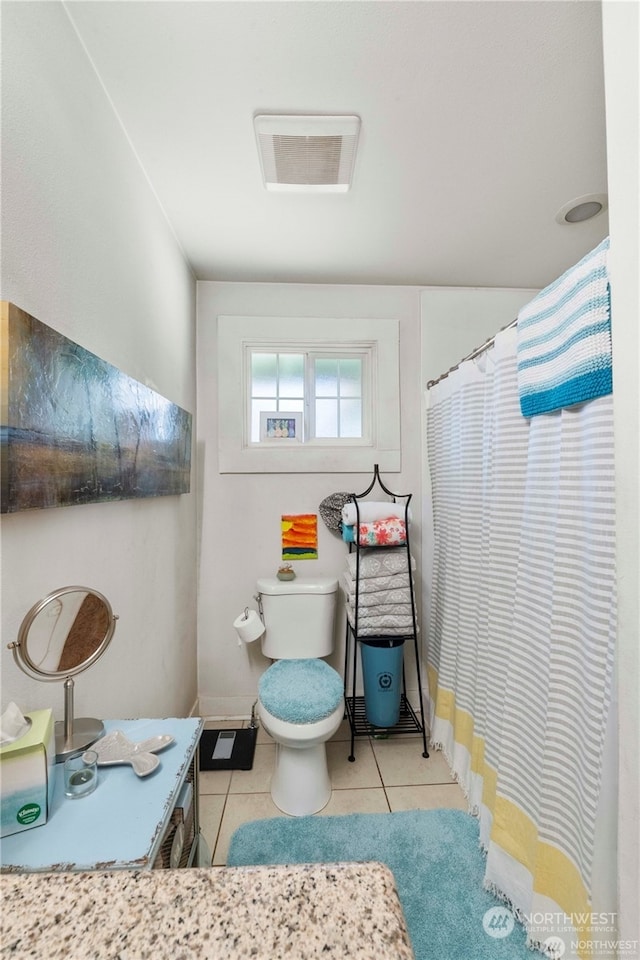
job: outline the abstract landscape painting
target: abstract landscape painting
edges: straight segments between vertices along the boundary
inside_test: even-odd
[[[1,513],[8,513],[31,509],[187,493],[190,488],[191,414],[8,302],[0,303],[0,407]]]

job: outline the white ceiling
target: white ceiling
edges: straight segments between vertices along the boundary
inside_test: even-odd
[[[541,287],[597,244],[608,232],[606,212],[581,225],[558,225],[553,217],[572,198],[607,191],[600,3],[589,0],[352,0],[126,0],[66,0],[65,5],[198,280]],[[255,113],[358,114],[362,123],[352,189],[344,195],[271,194],[263,188],[253,126]]]

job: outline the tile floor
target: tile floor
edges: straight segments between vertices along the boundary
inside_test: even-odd
[[[431,751],[428,759],[422,758],[422,737],[402,735],[383,740],[359,737],[355,741],[355,762],[349,763],[350,741],[349,724],[345,721],[335,736],[327,745],[328,765],[333,787],[332,796],[328,804],[318,815],[340,815],[350,813],[372,813],[443,807],[467,810],[466,798],[452,777],[442,753]],[[284,815],[273,803],[268,789],[275,756],[275,743],[264,730],[259,729],[252,771],[201,771],[199,777],[200,809],[200,826],[212,855],[212,866],[224,866],[231,836],[237,827],[248,821]],[[237,728],[248,725],[248,721],[205,721],[205,728]]]

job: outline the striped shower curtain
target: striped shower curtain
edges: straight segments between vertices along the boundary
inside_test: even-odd
[[[572,408],[526,419],[520,413],[516,371],[516,329],[498,334],[494,347],[477,361],[468,361],[428,391],[428,454],[432,493],[434,548],[429,617],[428,656],[432,742],[442,749],[480,822],[481,843],[487,854],[485,884],[505,900],[528,929],[529,942],[555,957],[589,957],[593,923],[590,892],[605,726],[610,697],[615,629],[614,475],[612,397],[606,396]]]

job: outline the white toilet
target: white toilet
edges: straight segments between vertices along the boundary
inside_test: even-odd
[[[285,813],[295,816],[311,815],[322,809],[331,797],[331,784],[327,767],[325,743],[335,734],[344,716],[344,687],[342,677],[321,658],[331,654],[334,644],[334,620],[338,580],[330,577],[299,578],[289,581],[267,578],[258,580],[257,587],[266,631],[262,639],[262,650],[265,656],[275,661],[263,674],[259,683],[258,714],[265,729],[276,742],[276,763],[271,782],[271,795],[276,806]]]

